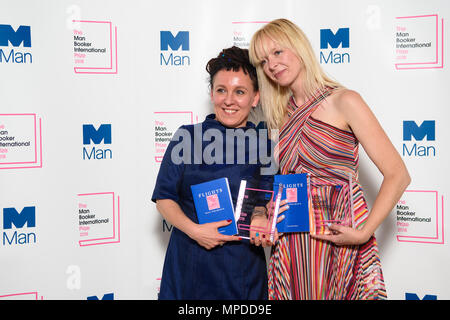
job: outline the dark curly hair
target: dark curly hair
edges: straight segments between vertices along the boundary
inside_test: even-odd
[[[258,82],[256,70],[254,66],[250,62],[248,49],[244,49],[234,46],[230,48],[223,49],[216,58],[212,58],[206,65],[206,70],[210,76],[209,80],[210,88],[214,87],[213,86],[213,80],[215,75],[220,71],[225,69],[228,71],[232,70],[236,72],[242,69],[244,74],[248,74],[252,82],[254,91],[258,91]]]

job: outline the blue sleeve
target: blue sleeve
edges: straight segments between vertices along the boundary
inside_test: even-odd
[[[268,129],[266,122],[262,121],[258,124],[257,128],[259,135],[264,134],[264,138],[267,140],[265,154],[271,159],[269,163],[262,164],[260,168],[264,168],[267,170],[261,170],[262,173],[264,171],[265,174],[261,174],[259,178],[258,187],[262,189],[269,190],[273,190],[274,175],[278,173],[279,168],[277,163],[274,158],[274,149],[275,145],[273,141],[269,138]],[[264,131],[260,130],[264,128]],[[263,146],[258,146],[261,148]]]
[[[274,190],[273,182],[274,180],[274,174],[278,172],[278,167],[273,157],[273,148],[274,146],[269,138],[267,128],[264,122],[260,122],[257,128],[258,138],[258,168],[250,179],[247,180],[247,188],[254,189],[272,191]],[[272,193],[266,192],[251,192],[251,197],[254,199],[247,199],[247,201],[251,200],[252,204],[256,206],[265,206],[268,201],[270,201]],[[263,148],[266,150],[261,150]]]
[[[179,140],[182,135],[183,134],[179,134],[184,130],[182,125],[175,133],[166,150],[162,161],[160,167],[156,181],[151,201],[155,202],[159,199],[170,199],[178,202],[179,198],[180,184],[182,180],[185,164],[184,162],[177,164],[173,162],[172,155],[172,151],[175,146],[180,142]]]

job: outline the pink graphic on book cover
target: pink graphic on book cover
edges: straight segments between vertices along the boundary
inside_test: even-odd
[[[286,198],[288,203],[295,202],[297,202],[297,188],[286,188]]]
[[[206,197],[208,208],[210,210],[212,210],[220,208],[220,206],[219,199],[217,194],[214,194]]]

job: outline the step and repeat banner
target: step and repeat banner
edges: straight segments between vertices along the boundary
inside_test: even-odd
[[[206,63],[223,48],[233,46],[248,47],[253,33],[267,22],[282,17],[292,20],[305,31],[323,68],[345,86],[359,92],[374,112],[408,167],[413,181],[377,232],[389,299],[449,299],[450,249],[446,234],[450,222],[445,216],[450,190],[448,175],[449,154],[444,141],[450,137],[449,118],[448,22],[450,17],[450,3],[445,0],[352,0],[214,1],[208,0],[138,1],[0,0],[0,299],[157,299],[165,252],[173,226],[159,215],[151,198],[160,163],[172,135],[180,125],[201,122],[211,111]],[[369,204],[373,203],[382,180],[381,174],[361,149],[360,156],[360,178]]]

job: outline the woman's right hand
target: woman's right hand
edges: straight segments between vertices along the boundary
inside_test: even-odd
[[[242,239],[238,236],[231,236],[222,234],[217,230],[221,227],[229,225],[233,220],[223,220],[221,221],[202,224],[197,224],[193,231],[188,235],[201,246],[208,250],[212,249],[220,245],[221,246],[225,243],[229,241],[239,241]]]

